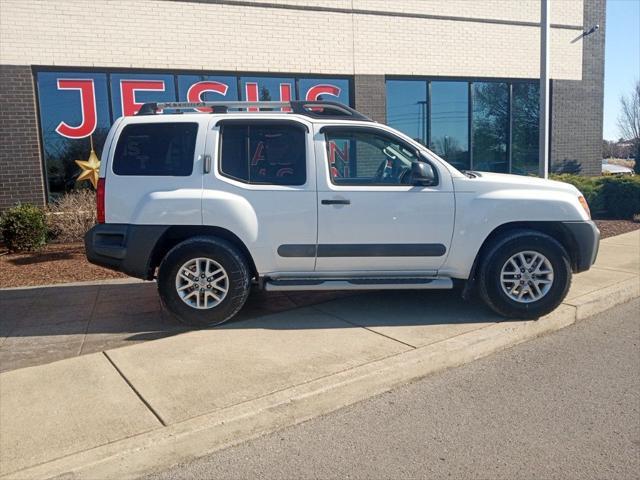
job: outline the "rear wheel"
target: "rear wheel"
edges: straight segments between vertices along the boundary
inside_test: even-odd
[[[499,237],[490,247],[481,264],[479,279],[479,293],[487,305],[504,317],[529,319],[541,317],[554,310],[564,299],[569,289],[571,281],[571,268],[568,254],[562,245],[551,237],[540,232],[528,230],[518,230]]]
[[[236,247],[224,240],[211,237],[195,237],[179,244],[169,251],[160,265],[158,273],[158,289],[164,306],[182,322],[193,326],[204,327],[218,325],[232,318],[242,307],[246,301],[250,290],[250,276],[246,261]]]

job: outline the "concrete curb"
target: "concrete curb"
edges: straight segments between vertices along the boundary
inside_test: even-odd
[[[13,292],[25,290],[30,290],[48,288],[62,288],[67,287],[90,286],[113,285],[128,284],[149,283],[151,282],[134,278],[128,277],[126,278],[122,278],[99,280],[72,282],[47,284],[30,286],[12,287],[0,288],[0,292]]]
[[[451,338],[350,369],[172,425],[71,455],[6,475],[1,478],[48,478],[66,474],[80,478],[133,478],[183,462],[341,408],[436,372],[464,364],[545,334],[561,329],[598,312],[640,296],[640,279],[636,277],[599,291],[582,296],[562,305],[551,314],[536,321],[506,321],[456,336]]]
[[[619,304],[640,296],[640,277],[637,276],[604,288],[598,291],[583,295],[572,300],[565,302],[566,305],[570,305],[576,307],[576,320],[582,320],[588,317],[595,315],[611,308]]]

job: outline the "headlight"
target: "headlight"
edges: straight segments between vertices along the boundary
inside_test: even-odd
[[[582,206],[587,214],[587,215],[591,220],[591,216],[590,209],[586,200],[584,196],[582,195],[579,196],[579,201]]]

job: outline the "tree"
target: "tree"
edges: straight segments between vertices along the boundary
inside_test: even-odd
[[[634,88],[629,96],[622,96],[620,100],[621,106],[621,111],[618,120],[618,125],[625,140],[630,141],[633,145],[633,152],[635,160],[635,168],[636,173],[640,173],[640,80],[637,80]]]

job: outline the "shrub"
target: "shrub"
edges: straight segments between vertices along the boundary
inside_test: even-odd
[[[599,182],[599,177],[589,177],[567,174],[563,174],[561,175],[551,175],[551,179],[571,184],[577,188],[583,194],[589,205],[591,211],[594,216],[604,215],[606,212],[606,206],[604,203],[601,193],[601,186]]]
[[[15,207],[11,208],[4,212],[0,218],[0,228],[5,244],[10,251],[33,251],[43,246],[46,242],[47,230],[44,211],[39,207],[29,204],[20,204]]]
[[[640,213],[640,177],[633,177],[629,176],[625,177],[620,176],[616,177],[608,176],[599,180],[600,188],[600,193],[606,206],[607,216],[614,218],[629,219],[634,217],[634,215]]]
[[[585,177],[565,174],[563,175],[552,175],[552,179],[572,184],[582,192],[586,199],[595,218],[604,217],[623,219],[629,219],[640,213],[640,176],[616,176],[610,175],[599,177]]]
[[[96,210],[95,208],[96,200],[94,191],[87,189],[81,189],[66,193],[57,200],[49,205],[47,217],[47,222],[51,237],[62,242],[68,242],[81,241],[86,233],[96,222]]]

